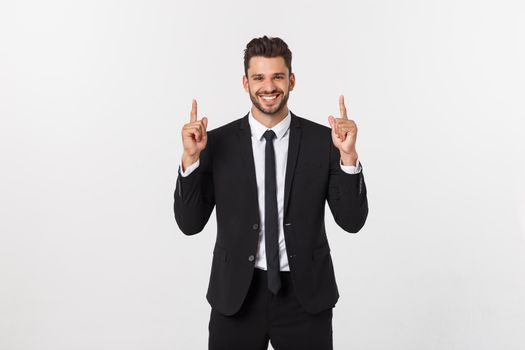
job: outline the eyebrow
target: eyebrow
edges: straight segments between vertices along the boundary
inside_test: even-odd
[[[264,77],[264,74],[260,74],[261,73],[257,74],[253,74],[252,73],[251,78],[260,77]],[[274,73],[273,75],[274,77],[279,76],[285,76],[285,73],[281,72],[277,73]]]

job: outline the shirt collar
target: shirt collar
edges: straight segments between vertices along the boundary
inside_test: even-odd
[[[257,140],[261,140],[265,132],[270,129],[261,123],[255,119],[250,110],[248,119],[251,131],[251,135],[257,138]],[[291,114],[289,110],[285,118],[272,128],[271,129],[275,132],[277,140],[283,137],[289,129],[291,121]]]

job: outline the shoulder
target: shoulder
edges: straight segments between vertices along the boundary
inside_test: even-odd
[[[223,137],[227,137],[234,133],[240,128],[241,128],[241,124],[246,117],[246,116],[239,118],[228,123],[208,131],[207,132],[210,137],[210,135],[214,138],[219,139]]]
[[[302,129],[304,133],[313,135],[319,137],[329,137],[331,134],[331,128],[308,119],[304,118],[292,113],[292,125],[298,125]]]
[[[215,128],[211,130],[207,130],[208,140],[209,143],[214,145],[214,147],[218,145],[225,144],[229,144],[236,139],[236,136],[246,116],[237,119]]]

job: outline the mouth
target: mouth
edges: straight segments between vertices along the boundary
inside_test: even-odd
[[[259,99],[263,101],[266,104],[270,104],[270,105],[275,103],[278,97],[279,95],[280,97],[280,93],[275,93],[273,94],[260,94],[258,95]]]

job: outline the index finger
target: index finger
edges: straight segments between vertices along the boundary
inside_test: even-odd
[[[190,115],[190,122],[195,122],[197,119],[197,102],[194,98],[192,101],[192,107]]]
[[[339,100],[339,105],[341,118],[346,119],[348,119],[347,112],[344,102],[344,96],[342,95],[340,95]]]

